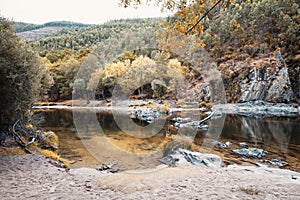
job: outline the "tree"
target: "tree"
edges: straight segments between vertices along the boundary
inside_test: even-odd
[[[159,79],[154,79],[151,83],[151,87],[157,97],[161,97],[166,93],[167,89],[167,87],[164,81],[158,80]]]
[[[48,75],[44,67],[40,62],[39,58],[34,51],[29,48],[16,36],[12,27],[12,22],[0,16],[0,97],[1,95],[0,104],[0,125],[1,129],[4,129],[11,125],[15,120],[25,114],[27,110],[31,108],[33,102],[36,100],[40,93],[42,82],[46,88],[51,84],[51,79]]]
[[[138,0],[120,0],[120,4],[127,7],[132,5],[136,7],[145,2],[149,3],[151,2],[160,7],[161,7],[162,11],[170,11],[174,13],[170,18],[169,16],[165,24],[165,30],[160,33],[161,37],[167,40],[172,40],[171,38],[179,34],[185,34],[187,37],[196,36],[198,37],[193,37],[199,44],[200,46],[204,47],[205,45],[202,41],[198,36],[204,31],[204,27],[203,20],[211,13],[215,14],[214,15],[224,8],[234,6],[239,3],[244,1],[246,2],[250,2],[250,0],[242,0],[238,1],[234,0],[189,0],[191,1],[183,0],[164,0],[166,1],[158,0],[144,0],[146,1]],[[175,45],[173,46],[169,48],[172,49],[177,46]]]
[[[256,56],[257,52],[264,53],[268,53],[267,51],[273,51],[282,48],[283,53],[295,54],[299,48],[299,35],[297,38],[297,31],[299,31],[299,2],[295,0],[211,0],[164,0],[120,0],[120,4],[125,7],[130,6],[138,6],[144,2],[151,3],[161,7],[162,10],[172,11],[173,15],[167,18],[163,30],[158,32],[163,48],[173,50],[181,46],[182,40],[178,39],[178,35],[184,35],[196,40],[202,48],[206,46],[206,50],[210,51],[212,56],[216,58],[220,58],[229,53],[227,50],[231,48],[231,52],[240,52],[251,50],[251,56]]]

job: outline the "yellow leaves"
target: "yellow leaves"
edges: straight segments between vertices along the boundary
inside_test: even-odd
[[[59,157],[61,156],[57,153],[49,150],[42,150],[40,153],[44,156],[48,158],[52,158],[50,159],[56,160],[60,162],[61,162],[61,167],[68,168],[66,169],[70,168],[70,161],[66,159]]]
[[[26,127],[27,129],[32,130],[34,129],[33,125],[31,124],[27,124]]]

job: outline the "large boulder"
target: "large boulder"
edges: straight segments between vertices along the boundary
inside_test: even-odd
[[[202,153],[198,152],[194,152],[184,149],[180,148],[168,155],[159,160],[163,163],[167,165],[172,167],[177,166],[183,166],[191,164],[196,165],[203,165],[209,167],[216,168],[220,168],[222,164],[222,159],[218,156],[214,154]]]

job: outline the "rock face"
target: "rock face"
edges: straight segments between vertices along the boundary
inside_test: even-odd
[[[296,102],[300,103],[300,68],[299,63],[300,59],[300,55],[295,56],[292,60],[288,60],[282,57],[280,50],[275,52],[258,56],[254,58],[249,58],[246,60],[231,59],[219,64],[219,71],[221,72],[226,94],[226,99],[227,103],[232,103],[256,101],[262,101],[274,103],[287,103]],[[212,94],[208,83],[199,83],[196,87],[200,101],[211,101]]]
[[[290,102],[293,97],[293,93],[287,67],[282,59],[281,55],[279,54],[276,59],[276,69],[274,73],[270,73],[268,68],[264,66],[259,69],[255,67],[251,70],[251,74],[249,76],[251,81],[243,81],[247,83],[241,84],[241,96],[239,101],[242,102],[261,100],[269,102],[275,102],[280,103],[285,102]]]
[[[272,82],[271,80],[270,83],[265,99],[265,101],[272,102],[290,102],[293,97],[293,92],[292,90],[287,67],[282,67],[284,68],[280,69],[277,75]]]

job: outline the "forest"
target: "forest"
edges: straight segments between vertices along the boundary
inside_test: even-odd
[[[74,22],[62,21],[54,21],[52,22],[48,22],[43,24],[37,25],[39,24],[34,24],[22,22],[14,22],[13,24],[13,28],[15,31],[17,33],[34,30],[39,29],[45,27],[62,27],[67,28],[65,27],[74,28],[78,28],[87,27],[91,25],[79,23]]]

